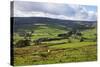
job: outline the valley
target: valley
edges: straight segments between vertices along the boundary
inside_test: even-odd
[[[97,21],[83,21],[69,20],[65,20],[55,19],[43,17],[12,17],[11,20],[13,20],[13,40],[13,48],[11,48],[15,51],[13,52],[14,56],[14,65],[18,65],[17,66],[21,65],[44,64],[64,63],[69,62],[92,61],[96,61],[97,59],[97,25],[96,27]]]

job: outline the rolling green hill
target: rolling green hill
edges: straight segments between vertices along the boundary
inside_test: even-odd
[[[64,20],[63,23],[61,19],[60,21],[56,19],[56,21],[54,20],[44,18],[47,20],[45,21],[44,19],[40,20],[34,19],[36,20],[32,20],[32,17],[31,20],[27,20],[27,23],[24,19],[24,21],[20,20],[17,20],[14,25],[13,39],[14,49],[14,65],[22,65],[39,64],[46,64],[59,63],[72,62],[89,61],[93,61],[97,60],[97,39],[96,41],[97,35],[96,26],[93,27],[94,23],[92,22],[91,21],[89,25],[89,21],[87,21],[87,26],[85,20],[83,24],[83,21],[79,23],[79,22],[70,21]],[[16,47],[18,45],[21,47]],[[20,22],[19,24],[16,22]],[[77,34],[78,32],[78,36]],[[55,21],[55,24],[54,22]],[[67,22],[69,23],[66,23]]]

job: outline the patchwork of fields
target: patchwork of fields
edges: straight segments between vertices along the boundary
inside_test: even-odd
[[[12,33],[14,34],[13,39],[14,39],[13,43],[14,47],[14,65],[24,65],[41,64],[50,64],[59,63],[74,62],[91,61],[96,61],[97,59],[97,40],[96,27],[92,28],[85,29],[78,32],[79,35],[77,35],[77,31],[76,30],[73,34],[73,29],[71,32],[71,29],[66,27],[67,26],[61,25],[57,25],[49,24],[49,25],[41,23],[42,24],[37,23],[37,24],[32,25],[27,28],[26,28],[22,26],[21,28],[17,28],[17,32]],[[69,34],[67,33],[72,32]],[[23,31],[25,32],[22,32]]]

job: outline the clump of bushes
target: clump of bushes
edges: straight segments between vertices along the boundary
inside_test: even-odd
[[[29,46],[31,41],[26,39],[25,40],[23,39],[24,40],[19,40],[15,45],[15,47],[22,47]]]
[[[20,36],[22,35],[23,36],[23,39],[20,40],[15,44],[15,47],[25,47],[25,46],[30,46],[31,43],[31,37],[33,33],[33,31],[30,32],[24,32],[24,33],[21,33],[19,34]],[[20,35],[20,34],[22,34]]]
[[[80,42],[83,42],[84,40],[85,39],[81,37]]]

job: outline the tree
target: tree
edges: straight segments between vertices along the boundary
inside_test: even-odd
[[[65,33],[63,34],[58,34],[58,37],[65,38],[67,38],[67,34]]]
[[[20,40],[16,43],[15,47],[23,47],[31,45],[30,44],[30,40],[24,39],[26,40],[22,39],[24,40]]]
[[[82,33],[81,32],[77,32],[76,35],[81,37],[82,35]]]
[[[68,39],[68,43],[71,43],[71,41],[69,37]]]
[[[34,41],[35,45],[40,45],[41,43],[41,41],[40,40],[36,40]]]
[[[71,36],[72,36],[73,32],[71,31],[69,31],[69,32],[61,34],[58,34],[58,37],[67,38]]]
[[[32,41],[31,40],[32,34],[35,32],[32,31],[30,32],[25,32],[23,33],[24,37],[23,35],[24,38],[18,41],[15,46],[17,47],[21,47],[30,46],[30,45]]]
[[[67,34],[68,38],[69,37],[73,34],[73,31],[69,31]]]
[[[84,40],[83,36],[82,38],[81,36],[80,42],[83,42]]]
[[[29,39],[30,41],[33,33],[33,31],[29,32],[26,32],[24,38],[25,39]]]

